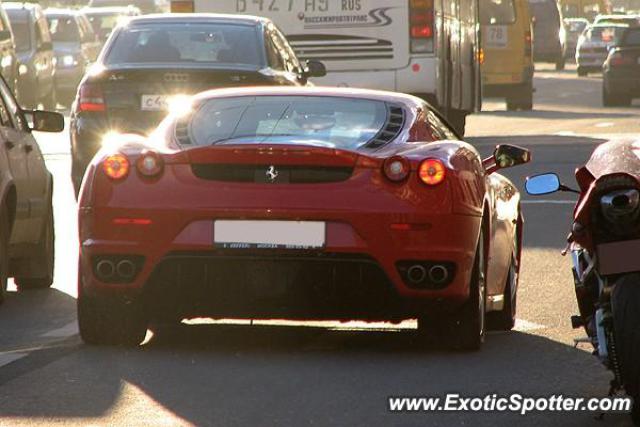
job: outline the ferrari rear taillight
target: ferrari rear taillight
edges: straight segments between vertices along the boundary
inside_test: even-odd
[[[129,160],[122,154],[114,154],[107,157],[103,160],[102,169],[106,176],[113,180],[120,180],[126,178],[129,172],[130,166]]]
[[[420,165],[418,170],[418,174],[420,179],[423,183],[431,186],[439,184],[445,179],[446,174],[446,170],[445,166],[441,160],[437,159],[425,159]]]
[[[434,13],[433,0],[409,0],[409,19],[410,23],[409,28],[411,53],[431,53],[434,49]]]
[[[153,177],[159,175],[163,170],[164,166],[164,162],[162,158],[158,153],[151,151],[144,151],[138,159],[136,163],[137,168],[140,173],[144,176],[149,177]]]
[[[383,168],[385,176],[391,181],[396,182],[400,182],[406,179],[410,172],[410,165],[407,159],[397,156],[395,156],[388,159],[384,162]]]
[[[91,112],[103,112],[106,110],[106,106],[102,89],[99,85],[88,83],[82,84],[79,89],[78,111]]]

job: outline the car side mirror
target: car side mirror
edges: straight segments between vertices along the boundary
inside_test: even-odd
[[[529,150],[518,146],[506,144],[501,144],[496,147],[492,156],[482,161],[488,175],[498,170],[507,168],[527,163],[532,159]]]
[[[52,42],[42,42],[38,48],[38,51],[46,51],[53,50],[53,46]]]
[[[324,77],[327,73],[325,65],[321,62],[316,60],[306,60],[306,77]]]
[[[23,111],[31,130],[45,132],[61,132],[64,128],[64,115],[55,112],[37,110],[33,111]]]
[[[11,31],[7,30],[2,30],[4,31],[0,31],[0,41],[4,41],[9,40],[11,39],[12,35]]]
[[[525,189],[528,194],[533,195],[541,195],[553,193],[561,189],[561,184],[558,176],[554,173],[547,173],[543,174],[527,177],[525,184]]]

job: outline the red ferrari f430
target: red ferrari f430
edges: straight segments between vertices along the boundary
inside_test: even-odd
[[[492,156],[483,160],[474,147],[460,140],[450,126],[423,100],[407,95],[375,91],[334,88],[255,87],[214,90],[197,95],[173,111],[148,138],[121,136],[103,147],[92,162],[83,180],[79,204],[80,241],[78,317],[82,339],[90,344],[140,344],[150,323],[178,322],[183,318],[319,319],[393,321],[417,317],[419,332],[438,332],[457,348],[479,349],[487,325],[510,330],[514,322],[522,229],[519,193],[512,183],[496,171],[529,161],[529,151],[515,146],[499,145]]]

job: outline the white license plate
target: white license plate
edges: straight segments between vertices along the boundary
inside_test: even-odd
[[[314,221],[286,221],[216,220],[214,224],[214,243],[216,247],[232,249],[248,249],[252,248],[265,249],[311,249],[325,247],[325,232],[326,226],[324,222]]]
[[[492,25],[485,28],[485,42],[487,47],[494,48],[506,48],[508,44],[508,27],[506,26]]]
[[[141,110],[146,111],[163,111],[168,109],[168,95],[141,95]]]

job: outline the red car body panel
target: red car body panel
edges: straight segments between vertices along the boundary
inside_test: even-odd
[[[249,88],[207,92],[196,97],[194,102],[215,97],[251,95],[288,95],[360,97],[387,101],[402,105],[406,112],[405,126],[396,139],[377,150],[357,152],[303,145],[260,144],[238,144],[181,149],[174,137],[174,119],[168,118],[146,142],[134,138],[116,149],[129,158],[132,168],[126,179],[114,181],[105,175],[101,166],[103,158],[114,150],[105,148],[95,157],[84,179],[79,202],[79,227],[81,247],[79,283],[80,292],[134,296],[144,293],[158,265],[172,255],[193,254],[214,258],[255,257],[272,257],[365,256],[381,268],[398,299],[406,304],[401,312],[388,315],[394,318],[412,317],[425,308],[451,310],[463,304],[469,297],[469,286],[479,232],[484,219],[487,229],[485,246],[488,251],[487,282],[490,309],[499,309],[511,260],[519,260],[521,221],[518,192],[507,179],[497,174],[486,175],[480,158],[474,147],[461,141],[434,141],[425,114],[429,107],[422,101],[411,96],[364,90],[320,88]],[[321,221],[326,222],[326,241],[324,249],[311,251],[248,249],[221,249],[214,246],[214,221],[218,219]],[[346,181],[316,184],[271,184],[206,180],[194,175],[193,165],[316,165],[354,168]],[[415,289],[404,280],[398,265],[405,260],[447,261],[456,266],[451,283],[441,289]],[[96,279],[95,257],[121,254],[144,256],[144,262],[134,280],[127,283],[106,283]],[[150,179],[136,172],[134,164],[141,151],[151,148],[163,156],[165,169],[159,177]],[[446,180],[431,188],[420,181],[417,174],[418,164],[426,158],[438,158],[447,166]],[[398,154],[411,162],[411,174],[405,182],[393,183],[383,173],[383,160]],[[203,312],[196,308],[181,314],[186,317],[204,315],[229,317],[226,311]],[[307,318],[331,317],[315,314]]]

